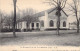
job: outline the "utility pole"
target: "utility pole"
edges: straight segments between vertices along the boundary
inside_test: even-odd
[[[14,17],[13,21],[14,19],[13,24],[13,36],[16,37],[16,29],[15,31],[16,23],[16,4],[17,0],[13,0],[14,6]]]

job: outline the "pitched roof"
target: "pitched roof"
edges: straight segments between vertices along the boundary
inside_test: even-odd
[[[40,17],[45,15],[45,11],[49,12],[48,13],[48,14],[57,9],[55,8],[50,8],[50,9],[37,13],[32,16]],[[62,10],[63,13],[68,17],[68,15],[64,12],[66,11]]]

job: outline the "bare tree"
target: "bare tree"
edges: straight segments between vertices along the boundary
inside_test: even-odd
[[[14,18],[13,11],[12,11],[10,15],[5,15],[6,19],[5,17],[5,26],[8,26],[8,29],[12,29],[13,27]],[[17,29],[17,24],[20,20],[20,13],[17,13],[16,16],[16,20],[15,29]]]
[[[5,23],[4,21],[5,25],[3,26],[8,26],[8,29],[12,29],[13,27],[13,21],[14,15],[13,17],[13,13],[12,11],[10,15],[5,15]]]
[[[79,5],[80,1],[78,0],[72,0],[73,3],[71,4],[67,4],[72,8],[68,10],[72,12],[72,15],[73,13],[76,18],[77,22],[77,33],[79,33],[79,17],[80,17],[79,13],[80,7],[79,9],[80,3]]]
[[[22,18],[23,16],[22,20],[27,22],[27,30],[30,29],[29,26],[31,22],[38,21],[38,19],[35,15],[34,17],[35,12],[36,14],[35,10],[32,9],[32,8],[28,8],[30,9],[23,10],[23,14]]]
[[[2,25],[2,14],[0,10],[0,31],[1,33]]]
[[[56,13],[57,17],[57,34],[59,35],[60,23],[61,10],[63,10],[65,8],[66,2],[68,0],[49,0],[49,2],[48,3],[55,6],[57,9]]]
[[[3,24],[5,20],[5,18],[4,14],[0,11],[0,33],[3,28]]]

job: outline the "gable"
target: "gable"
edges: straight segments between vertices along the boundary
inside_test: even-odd
[[[55,9],[54,11],[53,11],[50,13],[48,15],[49,18],[54,19],[58,16],[55,15],[56,11]]]
[[[49,13],[48,16],[49,18],[53,19],[57,18],[56,13],[57,10],[55,8],[55,10]],[[60,15],[61,19],[66,19],[68,16],[62,9],[61,13],[61,17]]]

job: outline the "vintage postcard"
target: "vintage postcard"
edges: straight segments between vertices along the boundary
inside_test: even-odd
[[[80,0],[0,0],[0,51],[80,51]]]

